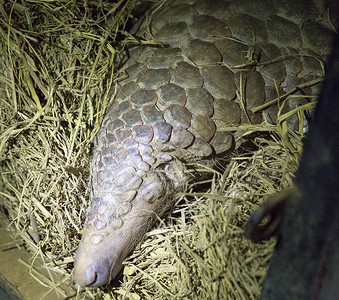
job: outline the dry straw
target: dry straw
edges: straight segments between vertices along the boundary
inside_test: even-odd
[[[202,176],[202,182],[188,183],[185,192],[177,196],[177,204],[174,211],[153,230],[146,237],[124,264],[123,275],[111,290],[90,289],[78,290],[72,280],[72,265],[88,203],[88,183],[91,142],[100,125],[104,112],[111,99],[116,79],[120,76],[116,70],[121,62],[122,50],[126,44],[138,42],[124,30],[134,4],[134,1],[77,1],[73,0],[1,1],[0,5],[0,163],[1,167],[0,194],[1,205],[5,207],[10,221],[9,228],[15,228],[15,237],[24,241],[32,256],[31,260],[22,263],[40,284],[50,287],[51,292],[45,295],[45,299],[69,296],[82,299],[257,299],[264,278],[275,241],[271,240],[261,245],[254,244],[245,239],[243,229],[247,219],[260,201],[290,185],[301,153],[302,134],[288,130],[285,119],[290,115],[279,114],[277,124],[248,125],[224,130],[241,130],[241,139],[256,132],[255,148],[238,152],[214,162],[217,168],[201,163],[194,166]],[[306,105],[298,108],[297,114],[302,118],[302,112],[311,108]],[[155,41],[143,41],[147,44]]]

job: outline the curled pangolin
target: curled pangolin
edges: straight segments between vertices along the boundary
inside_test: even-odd
[[[139,47],[131,50],[131,58],[125,67],[126,79],[120,82],[113,104],[109,107],[95,141],[91,173],[91,203],[75,262],[74,278],[81,286],[98,286],[108,282],[118,274],[124,260],[152,225],[155,219],[173,206],[173,194],[182,189],[186,158],[197,160],[230,151],[235,147],[235,134],[223,129],[245,123],[261,123],[263,114],[251,111],[256,107],[290,91],[301,97],[292,97],[285,109],[291,109],[310,100],[303,95],[317,95],[319,84],[303,89],[295,89],[300,83],[323,77],[323,63],[330,51],[334,26],[328,17],[326,8],[317,1],[273,0],[269,1],[253,0],[215,0],[175,0],[166,2],[152,20],[151,31],[155,39],[165,47]],[[265,113],[267,119],[274,123],[278,107],[270,107]],[[297,126],[297,118],[290,118],[290,126]]]

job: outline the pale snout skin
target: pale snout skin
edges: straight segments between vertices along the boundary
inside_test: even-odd
[[[119,272],[122,266],[122,262],[144,235],[153,222],[155,216],[153,213],[135,205],[130,213],[124,218],[122,227],[118,230],[113,230],[98,244],[89,243],[89,237],[96,232],[91,224],[84,229],[83,237],[77,252],[75,262],[74,278],[77,283],[82,286],[99,286],[111,281]]]
[[[137,197],[132,201],[132,209],[128,214],[121,218],[122,222],[122,226],[118,229],[112,229],[109,226],[103,230],[99,231],[95,228],[92,221],[88,223],[84,229],[82,237],[76,256],[74,263],[74,280],[81,286],[100,286],[108,283],[115,278],[121,269],[123,261],[141,240],[153,224],[157,218],[161,217],[173,205],[172,194],[175,190],[174,186],[170,182],[167,177],[162,174],[157,174],[153,173],[148,175],[144,180]],[[91,242],[94,236],[98,236],[98,234],[105,237],[98,243]]]

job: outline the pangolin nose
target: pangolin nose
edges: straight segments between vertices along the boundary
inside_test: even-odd
[[[105,276],[104,272],[99,272],[101,271],[95,269],[93,265],[83,266],[85,265],[82,266],[77,263],[75,267],[74,274],[74,280],[81,286],[99,286],[105,284],[107,281],[107,276]]]
[[[96,272],[89,269],[85,270],[85,272],[81,271],[77,271],[79,270],[76,268],[75,269],[74,276],[74,280],[81,286],[93,286],[97,281],[98,276]]]

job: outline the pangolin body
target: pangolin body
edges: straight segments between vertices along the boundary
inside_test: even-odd
[[[330,51],[331,39],[334,29],[326,7],[317,1],[270,0],[266,1],[256,0],[175,0],[166,2],[153,17],[150,26],[151,32],[155,39],[162,47],[142,46],[131,50],[131,57],[125,68],[126,78],[120,82],[114,101],[107,111],[100,130],[96,136],[91,171],[90,207],[75,262],[74,278],[81,286],[98,286],[106,283],[117,275],[124,259],[140,240],[156,219],[173,206],[173,194],[181,189],[184,179],[185,162],[213,156],[232,150],[235,144],[234,134],[223,129],[245,123],[261,123],[263,114],[252,112],[253,108],[270,101],[287,92],[303,96],[291,98],[285,109],[290,109],[311,100],[304,96],[318,94],[319,85],[302,89],[295,89],[301,83],[323,77],[323,63]],[[272,107],[265,112],[267,120],[274,122],[278,107]],[[289,126],[297,126],[297,119],[291,117]]]

